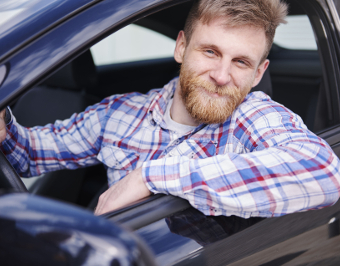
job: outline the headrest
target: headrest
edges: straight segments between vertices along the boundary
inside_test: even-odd
[[[272,97],[272,85],[269,70],[267,69],[263,75],[262,79],[261,80],[258,85],[252,88],[251,91],[251,92],[256,91],[261,91],[265,93],[271,97]]]
[[[79,90],[92,88],[96,86],[97,78],[96,68],[94,64],[92,56],[90,50],[88,50],[79,56],[70,63],[65,66],[43,82],[43,86],[44,85],[51,87],[56,87],[66,89]]]

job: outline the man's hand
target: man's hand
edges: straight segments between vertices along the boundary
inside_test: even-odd
[[[5,115],[6,109],[3,109],[0,113],[0,143],[1,143],[5,140],[6,136],[6,130]]]
[[[142,178],[142,168],[138,168],[133,171],[117,183],[115,184],[102,194],[99,198],[98,204],[95,211],[95,215],[99,215],[122,207],[145,197],[149,196],[151,193],[146,186]]]

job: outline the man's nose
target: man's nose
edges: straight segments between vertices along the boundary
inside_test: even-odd
[[[222,86],[228,84],[231,80],[231,72],[230,74],[231,68],[231,64],[228,62],[218,62],[213,68],[210,72],[210,78],[217,84],[215,85]]]

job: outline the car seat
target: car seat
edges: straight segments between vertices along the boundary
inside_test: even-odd
[[[258,85],[252,88],[251,91],[252,92],[257,91],[261,91],[265,93],[272,98],[273,97],[272,84],[270,74],[268,68],[264,73],[262,78]]]
[[[84,111],[86,107],[102,100],[90,93],[96,88],[97,78],[96,69],[90,51],[87,51],[80,56],[48,78],[40,85],[31,89],[20,98],[12,108],[13,113],[19,123],[24,126],[29,127],[51,123],[58,119],[65,119],[70,117],[73,113]],[[29,192],[81,205],[86,206],[98,189],[107,182],[106,176],[106,172],[103,166],[98,166],[73,170],[61,170],[56,172],[46,173],[43,177],[39,179],[29,188]]]

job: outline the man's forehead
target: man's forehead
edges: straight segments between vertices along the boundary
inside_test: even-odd
[[[255,36],[259,36],[264,40],[266,39],[265,35],[265,31],[263,28],[249,24],[245,24],[237,25],[229,24],[225,19],[221,18],[216,18],[218,19],[211,20],[207,23],[203,23],[202,21],[198,21],[194,29],[193,34],[197,33],[202,31],[202,29],[205,29],[207,33],[211,33],[212,32],[216,29],[218,30],[220,35],[223,37],[221,31],[221,30],[228,34],[232,31],[233,32],[238,32],[243,33],[246,35],[251,33],[251,34]],[[200,35],[200,39],[201,38],[205,35]]]
[[[256,49],[260,49],[262,54],[264,54],[266,49],[267,41],[265,34],[265,30],[263,28],[249,24],[245,24],[237,25],[231,24],[224,18],[216,18],[206,23],[198,21],[192,35],[193,36],[197,45],[211,44],[208,46],[217,48],[217,45],[213,41],[211,37],[214,33],[218,34],[218,38],[215,38],[219,41],[224,39],[224,34],[230,34],[230,32],[237,33],[245,33],[239,35],[237,39],[240,38],[240,45],[244,44],[250,47],[252,47],[257,44],[259,45]],[[253,59],[255,59],[252,53],[244,56]],[[252,36],[251,40],[243,38],[248,35]],[[201,34],[203,30],[205,34]],[[220,29],[215,31],[214,29]]]

